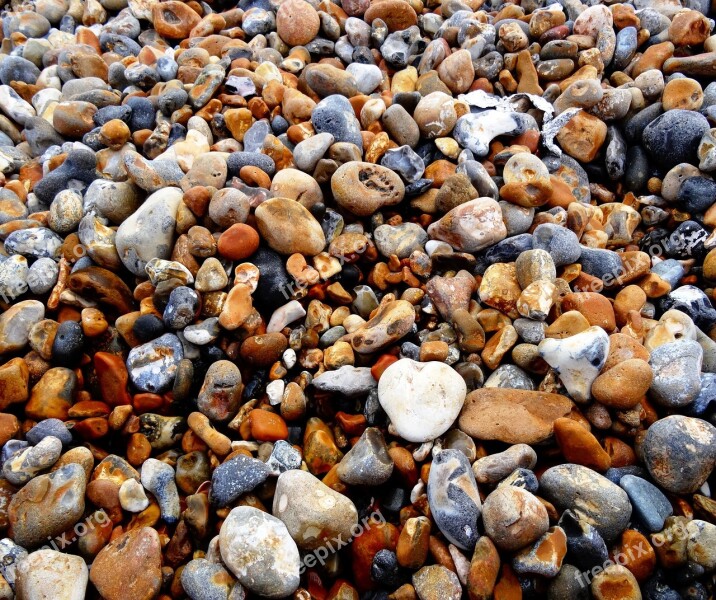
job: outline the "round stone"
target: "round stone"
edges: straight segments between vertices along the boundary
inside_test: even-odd
[[[465,381],[458,373],[447,364],[434,361],[424,363],[405,358],[390,365],[383,373],[379,381],[378,390],[379,401],[391,420],[392,425],[400,436],[407,441],[420,443],[437,438],[449,429],[461,411],[467,392]]]
[[[716,428],[705,420],[679,415],[673,415],[656,421],[647,431],[641,449],[647,469],[656,482],[664,489],[675,494],[685,494],[694,492],[699,489],[710,475],[716,465]]]

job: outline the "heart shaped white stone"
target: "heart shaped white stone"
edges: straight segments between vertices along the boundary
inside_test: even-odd
[[[407,441],[420,443],[435,439],[447,431],[460,413],[467,393],[467,389],[464,379],[447,364],[435,361],[429,362],[418,362],[408,358],[404,358],[389,366],[380,377],[378,388],[378,396],[381,405],[388,415],[397,434]]]

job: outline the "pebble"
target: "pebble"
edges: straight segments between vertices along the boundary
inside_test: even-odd
[[[300,580],[299,576],[300,560],[298,549],[283,522],[271,515],[249,506],[240,506],[231,510],[221,526],[219,537],[221,557],[226,565],[242,585],[252,592],[264,597],[279,598],[290,595],[297,589]]]
[[[562,509],[571,509],[581,519],[594,526],[601,536],[608,541],[614,540],[626,527],[632,512],[632,507],[626,492],[616,485],[594,471],[584,466],[573,464],[563,464],[551,468],[544,472],[540,479],[540,490],[546,498]],[[583,501],[583,496],[588,498],[588,502]]]
[[[620,479],[619,484],[627,493],[633,508],[640,521],[644,524],[651,533],[663,530],[665,520],[674,512],[667,498],[656,486],[641,478],[627,474]]]
[[[147,198],[137,211],[123,221],[117,231],[115,242],[120,259],[126,268],[136,275],[143,275],[147,263],[154,258],[169,259],[171,252],[177,211],[182,197],[181,191],[177,188],[167,187],[156,192]]]
[[[267,479],[269,475],[269,469],[266,464],[254,458],[250,458],[244,455],[239,455],[219,465],[213,472],[211,479],[212,484],[209,497],[212,504],[221,507],[230,505],[242,495],[253,490]]]
[[[337,204],[341,207],[358,216],[365,216],[373,214],[379,209],[397,204],[404,198],[405,186],[398,176],[393,172],[383,166],[357,161],[350,161],[340,166],[331,177],[331,189]]]
[[[703,485],[716,464],[716,428],[704,420],[680,415],[671,415],[655,422],[648,429],[643,441],[641,450],[645,464],[650,474],[660,487],[672,493],[689,493],[695,491]]]
[[[585,402],[590,398],[592,385],[598,376],[606,361],[609,344],[609,339],[605,331],[599,327],[591,327],[585,331],[561,340],[553,339],[544,339],[538,346],[540,356],[551,366],[555,369],[559,376],[561,381],[573,399],[577,402]]]
[[[386,444],[382,434],[377,428],[369,427],[363,433],[355,444],[345,455],[339,464],[336,473],[342,482],[352,485],[363,485],[372,486],[384,484],[390,477],[393,471],[394,463],[388,453]]]
[[[149,457],[142,465],[141,474],[141,482],[143,487],[153,494],[159,504],[162,518],[167,524],[174,524],[179,520],[180,514],[180,501],[175,481],[175,473],[173,468],[165,463]]]
[[[30,554],[17,563],[17,578],[15,582],[15,590],[18,596],[30,599],[46,597],[48,590],[52,590],[53,597],[65,600],[82,600],[85,596],[89,573],[85,561],[80,557],[62,553],[51,549],[40,549]]]
[[[183,347],[178,337],[169,332],[152,341],[134,348],[130,352],[127,359],[127,370],[132,383],[143,391],[155,393],[165,391],[173,384],[178,366],[183,357]]]
[[[543,504],[531,493],[523,489],[512,486],[499,487],[488,495],[484,502],[482,514],[486,533],[499,549],[507,551],[512,551],[521,549],[535,541],[548,531],[549,523],[547,511]]]
[[[325,246],[325,237],[319,223],[303,205],[293,200],[284,198],[273,198],[262,203],[256,210],[256,219],[259,230],[268,245],[278,253],[289,255],[297,253],[313,256],[321,252]]]
[[[66,465],[51,473],[39,475],[32,479],[19,491],[13,496],[8,509],[9,520],[15,542],[26,548],[33,548],[45,542],[49,538],[56,536],[73,526],[81,517],[84,511],[85,501],[86,474],[80,465],[72,463]]]
[[[671,407],[677,407],[689,404],[697,397],[701,389],[700,373],[703,359],[703,350],[697,342],[689,340],[683,340],[662,345],[652,350],[649,363],[655,375],[649,389],[655,401],[664,406]]]
[[[315,551],[319,548],[324,548],[329,544],[334,547],[351,539],[353,528],[358,525],[358,512],[352,501],[329,487],[309,473],[294,468],[283,473],[277,479],[272,511],[274,516],[282,520],[296,544],[303,550]]]
[[[154,529],[145,526],[135,528],[115,538],[102,548],[95,558],[90,569],[90,580],[102,596],[108,600],[118,600],[130,594],[132,598],[149,600],[158,594],[162,581],[161,554],[160,537]],[[118,564],[122,565],[121,569],[116,568]]]
[[[144,487],[134,479],[126,479],[119,488],[118,497],[121,505],[123,509],[133,513],[139,513],[146,509],[149,505],[149,501],[144,491]]]
[[[378,395],[381,406],[386,412],[398,435],[407,441],[421,443],[435,439],[447,431],[460,413],[467,393],[465,381],[446,364],[433,361],[425,363],[417,362],[408,358],[404,358],[390,365],[383,373],[378,383]]]
[[[412,581],[415,592],[420,600],[430,600],[439,596],[447,600],[458,600],[462,594],[462,590],[459,579],[454,572],[442,565],[432,565],[423,567],[413,575]]]
[[[223,600],[237,595],[240,599],[244,591],[225,568],[221,564],[210,561],[204,558],[198,558],[190,561],[181,572],[181,584],[184,591],[192,600],[204,599],[209,600]]]
[[[427,493],[433,516],[438,527],[445,537],[462,550],[472,550],[479,536],[477,525],[481,512],[481,502],[474,476],[467,457],[460,450],[446,449],[434,454],[427,485]]]
[[[552,435],[554,422],[558,418],[565,416],[572,410],[573,403],[565,396],[546,392],[500,388],[483,388],[471,392],[467,395],[464,406],[458,421],[460,429],[472,437],[482,440],[497,440],[510,444],[532,444],[544,441]]]
[[[54,436],[47,436],[41,440],[34,446],[29,447],[4,462],[3,467],[3,475],[12,484],[18,486],[25,484],[40,472],[52,466],[60,456],[62,449],[62,442]]]
[[[502,218],[499,204],[490,198],[478,198],[462,204],[452,209],[438,221],[429,226],[428,230],[429,238],[446,242],[459,252],[476,252],[500,241],[506,237],[507,233]]]

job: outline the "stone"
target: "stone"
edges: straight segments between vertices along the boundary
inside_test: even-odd
[[[679,494],[692,493],[700,488],[713,470],[716,463],[716,428],[705,420],[679,415],[672,415],[659,420],[652,424],[647,431],[642,444],[641,449],[645,464],[655,482],[662,488],[670,492]]]
[[[361,354],[366,354],[378,351],[404,337],[411,329],[415,321],[415,311],[412,305],[404,300],[395,300],[381,305],[371,319],[350,334],[345,341],[349,341],[355,351]]]
[[[13,496],[8,511],[12,536],[16,543],[27,548],[33,548],[46,542],[47,538],[56,536],[74,525],[81,517],[84,511],[84,501],[86,482],[85,470],[79,465],[72,462],[51,473],[35,477]]]
[[[108,600],[120,600],[128,595],[139,600],[150,600],[158,594],[162,583],[162,563],[160,539],[158,533],[150,527],[137,527],[115,538],[102,548],[93,561],[90,571],[90,580],[102,596]],[[123,565],[120,570],[117,565]]]
[[[445,364],[433,361],[420,363],[405,357],[391,365],[383,372],[378,383],[378,396],[381,405],[388,415],[395,430],[405,441],[421,443],[435,439],[447,431],[460,413],[467,393],[465,382],[452,368]]]
[[[481,502],[474,476],[468,460],[462,451],[454,449],[445,449],[434,454],[428,480],[427,493],[432,515],[439,529],[448,540],[463,550],[472,550],[479,536],[477,525],[481,512]]]
[[[534,495],[524,489],[512,486],[497,487],[498,488],[487,496],[483,505],[483,522],[486,533],[497,547],[502,550],[509,551],[519,550],[535,541],[548,531],[549,521],[546,508]]]
[[[428,228],[430,238],[446,242],[459,252],[475,252],[489,247],[505,238],[507,234],[499,204],[490,198],[478,198],[455,207],[451,210],[438,221],[431,224]]]
[[[221,557],[226,565],[242,585],[252,592],[268,598],[281,598],[292,594],[299,585],[300,559],[298,549],[282,521],[251,506],[241,506],[231,510],[221,526],[219,541]]]
[[[703,359],[703,349],[696,341],[688,340],[681,340],[658,346],[652,350],[649,362],[654,374],[653,380],[650,387],[651,397],[660,405],[673,408],[684,406],[691,403],[698,395],[701,389],[701,380],[700,375]]]
[[[665,520],[672,515],[673,510],[669,501],[663,493],[655,486],[644,479],[633,475],[627,474],[620,479],[619,484],[627,493],[636,515],[651,533],[663,530]]]
[[[611,460],[609,455],[601,446],[595,436],[582,425],[569,418],[559,418],[554,423],[554,431],[555,439],[566,460],[570,462],[586,466],[598,471],[604,472],[611,467]]]
[[[318,14],[311,4],[303,0],[288,0],[281,3],[276,14],[276,31],[283,41],[290,46],[302,46],[313,40],[319,32],[320,22]]]
[[[610,481],[587,467],[574,464],[563,464],[551,468],[544,472],[540,480],[540,492],[560,509],[570,509],[581,519],[593,526],[606,541],[612,541],[625,530],[631,516],[632,508],[626,492]]]
[[[27,345],[31,328],[45,317],[45,307],[41,302],[34,300],[24,300],[16,303],[0,315],[0,355],[18,351],[23,349]]]
[[[525,548],[514,557],[512,565],[515,572],[521,574],[535,574],[551,578],[556,576],[562,568],[562,564],[567,552],[567,538],[560,526],[550,528],[532,547]]]
[[[712,571],[716,566],[716,555],[714,551],[714,542],[716,539],[716,525],[699,519],[694,519],[686,524],[687,541],[686,544],[686,551],[688,558],[708,571]]]
[[[4,462],[2,469],[4,477],[13,485],[20,486],[26,483],[36,476],[38,472],[48,469],[58,460],[62,450],[62,442],[54,436],[47,436],[38,442],[35,446],[31,446],[13,456]]]
[[[459,428],[472,437],[482,440],[497,440],[510,444],[532,444],[545,441],[552,435],[554,421],[569,414],[573,406],[572,402],[564,396],[545,392],[499,388],[483,388],[471,392],[467,395],[463,409],[459,417]]]
[[[160,393],[166,390],[173,384],[179,363],[183,358],[183,347],[178,337],[173,334],[167,333],[152,341],[134,348],[129,353],[126,364],[130,379],[135,386],[144,392]]]
[[[563,150],[570,156],[582,162],[587,163],[593,161],[606,139],[607,131],[607,125],[597,117],[583,111],[578,113],[563,126],[557,135],[556,138]]]
[[[369,427],[363,433],[357,442],[345,455],[339,464],[337,470],[337,474],[341,481],[350,485],[366,485],[371,486],[380,485],[388,480],[393,471],[394,466],[393,459],[389,456],[383,435],[377,428]]]
[[[219,422],[225,422],[234,417],[239,407],[242,385],[241,373],[238,367],[230,361],[220,360],[211,364],[207,371],[197,399],[197,408],[212,421]]]
[[[338,205],[358,216],[365,216],[370,215],[384,207],[392,206],[401,202],[405,192],[405,187],[399,176],[385,167],[364,162],[350,161],[340,166],[331,178],[331,189]]]
[[[141,475],[141,482],[144,487],[154,495],[160,507],[162,519],[168,524],[174,524],[179,521],[180,513],[180,502],[175,480],[175,473],[173,468],[169,465],[153,458],[149,458],[142,464]]]
[[[459,118],[454,126],[454,136],[460,145],[471,151],[478,157],[485,157],[488,153],[490,144],[495,137],[503,135],[512,136],[520,135],[529,129],[538,129],[534,120],[530,115],[522,113],[492,110],[486,110],[478,113],[469,113]]]
[[[492,455],[482,457],[473,463],[473,470],[477,483],[486,484],[495,484],[500,482],[518,468],[533,469],[537,462],[537,455],[533,449],[526,444],[515,444],[506,450]]]
[[[331,371],[326,371],[313,379],[312,384],[317,390],[343,394],[349,397],[356,396],[361,396],[366,394],[377,387],[377,383],[368,367],[356,367],[349,365],[344,365],[338,369]]]
[[[591,583],[590,589],[593,597],[597,600],[607,600],[614,597],[615,590],[618,590],[619,597],[625,600],[640,600],[642,597],[638,582],[630,571],[626,567],[619,565],[613,564],[608,566],[603,570],[595,575]]]
[[[118,495],[120,504],[124,510],[134,513],[139,513],[146,509],[149,505],[149,501],[144,491],[144,487],[134,479],[128,479],[120,485]]]
[[[440,91],[434,91],[421,98],[414,110],[413,117],[419,128],[420,132],[429,139],[445,136],[451,132],[455,126],[457,121],[457,114],[454,107],[454,101],[452,97],[444,92]]]
[[[269,468],[262,461],[243,455],[238,455],[218,466],[213,472],[211,478],[212,484],[209,496],[211,503],[219,508],[230,505],[242,495],[253,490],[267,479],[269,475]]]
[[[594,381],[591,388],[591,392],[595,400],[608,407],[620,410],[627,410],[636,406],[650,388],[653,377],[652,367],[646,361],[634,358],[625,360],[599,375]]]
[[[229,572],[219,563],[214,563],[202,557],[188,562],[181,571],[181,584],[184,591],[192,600],[227,600],[234,595],[241,595],[244,591]],[[233,590],[239,586],[238,591]]]
[[[423,567],[413,575],[412,580],[413,586],[419,600],[430,600],[439,597],[445,600],[459,600],[462,595],[462,590],[459,579],[455,573],[442,565],[432,565]]]
[[[289,255],[297,253],[313,256],[321,252],[325,246],[325,237],[320,225],[307,209],[297,201],[286,198],[272,198],[262,203],[256,210],[256,218],[259,229],[263,238],[272,249],[279,253]]]
[[[697,159],[697,152],[699,143],[704,134],[710,129],[705,117],[697,112],[680,109],[675,109],[667,111],[647,125],[643,133],[644,146],[651,156],[664,168],[670,168],[680,163],[695,163]]]
[[[41,549],[29,555],[17,563],[17,578],[15,582],[15,589],[18,596],[23,598],[40,600],[48,597],[51,589],[52,598],[59,600],[84,600],[88,581],[88,568],[83,558],[49,549]]]
[[[115,240],[117,251],[122,262],[126,268],[136,275],[143,276],[148,262],[154,258],[170,259],[177,212],[183,194],[178,188],[167,187],[150,195],[139,208],[119,226]]]
[[[350,499],[330,488],[308,472],[296,469],[283,472],[277,480],[272,509],[274,516],[282,520],[297,545],[303,550],[314,551],[329,544],[334,547],[342,542],[348,541],[352,536],[352,528],[358,524],[358,513],[354,504]]]
[[[609,338],[604,330],[599,327],[591,327],[585,331],[561,340],[555,339],[544,339],[538,346],[540,356],[551,366],[555,369],[559,376],[561,381],[573,399],[578,402],[585,402],[590,398],[592,385],[606,361],[609,345]]]

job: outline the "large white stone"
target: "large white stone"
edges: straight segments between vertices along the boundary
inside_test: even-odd
[[[420,443],[435,439],[447,431],[458,416],[463,406],[467,392],[467,388],[464,379],[447,364],[435,361],[429,362],[418,362],[404,357],[387,368],[379,379],[378,392],[380,404],[388,415],[397,434],[407,441]]]
[[[17,578],[15,584],[17,597],[26,600],[84,600],[88,581],[88,569],[84,560],[80,557],[48,549],[41,549],[30,554],[19,562],[17,569]]]
[[[292,594],[298,587],[300,580],[300,558],[297,546],[282,521],[269,514],[249,506],[241,506],[231,510],[221,527],[219,537],[221,557],[226,565],[237,578],[242,585],[260,596],[268,598],[283,598]]]
[[[578,402],[586,402],[591,396],[591,387],[605,363],[609,348],[609,337],[601,327],[593,326],[580,333],[563,339],[546,339],[541,341],[538,347],[539,355],[557,372],[562,383],[572,398]]]

